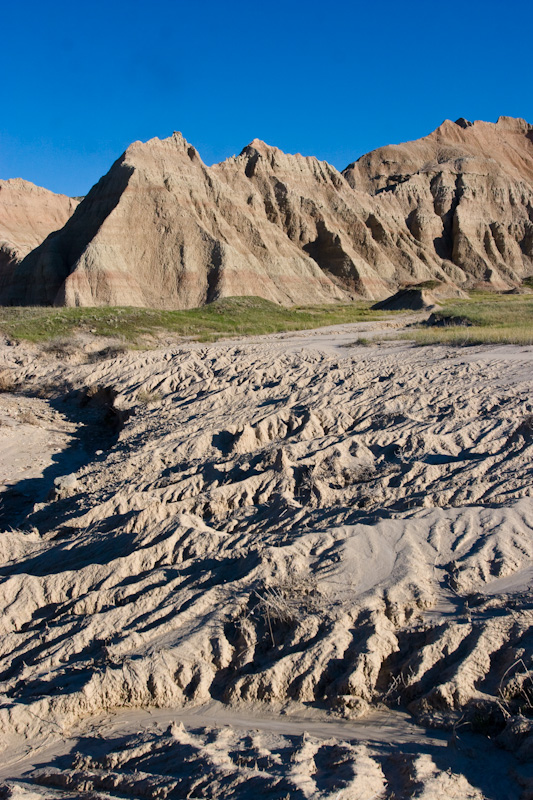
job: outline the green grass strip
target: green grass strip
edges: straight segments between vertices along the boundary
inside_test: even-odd
[[[182,311],[124,307],[71,308],[29,307],[0,307],[0,331],[11,338],[39,343],[70,336],[77,333],[88,333],[104,337],[117,337],[132,343],[147,335],[170,333],[203,341],[213,341],[223,336],[254,335],[316,328],[345,323],[382,319],[388,314],[371,310],[371,302],[360,302],[314,306],[302,306],[287,308],[257,297],[236,297],[223,299],[197,309]]]

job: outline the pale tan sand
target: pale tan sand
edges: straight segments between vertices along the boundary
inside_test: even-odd
[[[54,455],[68,447],[77,428],[76,424],[67,420],[58,412],[50,408],[49,402],[43,399],[5,393],[0,393],[0,445],[1,449],[0,468],[0,486],[5,487],[19,485],[21,481],[40,478],[44,470],[52,466]]]
[[[527,718],[530,687],[532,613],[528,586],[533,567],[532,404],[533,347],[419,348],[397,343],[350,347],[362,330],[355,325],[335,330],[289,334],[210,345],[176,345],[90,364],[68,364],[25,348],[4,348],[18,383],[31,391],[69,382],[77,397],[47,400],[66,439],[53,461],[65,468],[64,481],[46,471],[35,487],[35,504],[11,507],[15,529],[0,536],[3,612],[0,619],[1,725],[6,777],[20,775],[23,754],[36,766],[30,749],[44,746],[38,782],[77,794],[85,787],[97,796],[185,797],[194,787],[176,784],[172,767],[178,750],[208,776],[207,788],[195,783],[197,796],[246,797],[261,787],[273,797],[390,798],[397,797],[518,798],[526,784],[533,729]],[[440,727],[436,742],[390,711],[390,742],[376,735],[375,708],[407,708],[420,724]],[[168,732],[143,728],[148,709],[174,723]],[[126,420],[116,439],[104,424],[105,406],[116,393],[109,419]],[[52,755],[73,747],[83,755],[51,771]],[[272,711],[298,723],[276,729],[269,720]],[[78,736],[93,736],[101,731],[101,750]],[[117,755],[105,755],[118,735],[124,736]],[[36,785],[12,783],[17,792],[38,792]],[[114,730],[114,721],[133,713],[133,721]],[[86,394],[95,384],[110,391]],[[245,731],[257,719],[257,736]],[[498,750],[486,734],[500,738]]]

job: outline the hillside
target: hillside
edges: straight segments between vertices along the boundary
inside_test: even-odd
[[[42,242],[49,234],[62,228],[78,204],[78,199],[56,194],[22,179],[16,178],[8,180],[0,180],[0,291],[3,284],[8,280],[15,265]]]

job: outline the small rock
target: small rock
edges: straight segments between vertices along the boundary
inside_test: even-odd
[[[69,474],[69,475],[57,477],[54,481],[54,488],[49,499],[56,500],[72,496],[77,493],[79,486],[79,482],[74,474]]]

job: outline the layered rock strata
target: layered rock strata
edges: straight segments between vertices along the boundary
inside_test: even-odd
[[[380,201],[352,189],[336,169],[314,158],[287,155],[256,140],[239,155],[209,169],[179,133],[167,139],[133,143],[88,195],[63,230],[34,251],[19,267],[3,302],[14,303],[76,305],[122,305],[189,308],[229,295],[256,295],[282,303],[322,303],[361,297],[378,299],[391,293],[400,283],[430,279],[453,280],[461,275],[452,265],[447,265],[405,227],[404,220],[387,209],[383,214]]]

